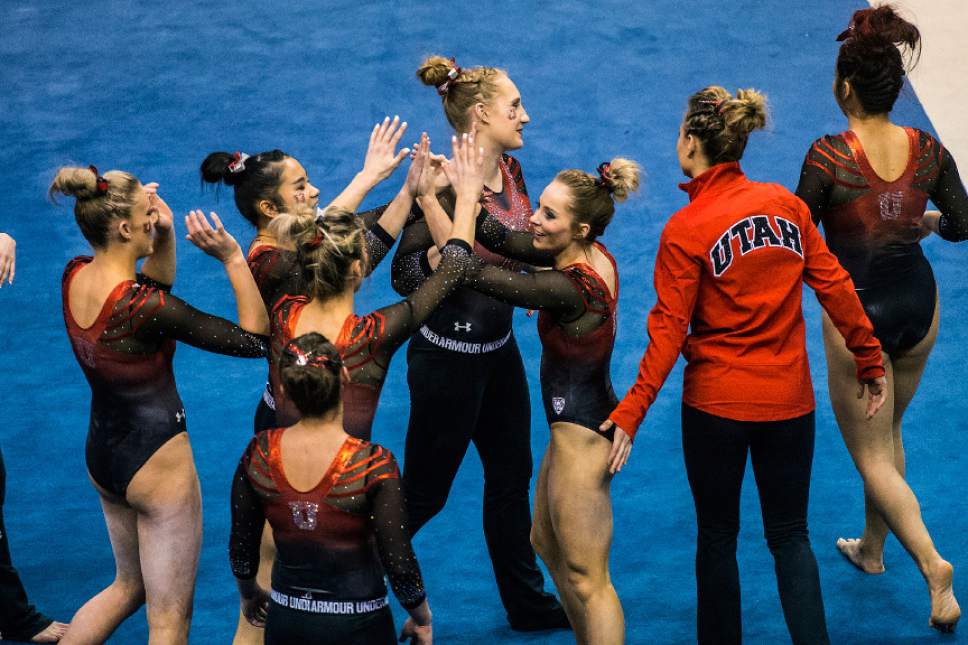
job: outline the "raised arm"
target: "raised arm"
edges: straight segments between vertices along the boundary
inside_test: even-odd
[[[399,117],[395,116],[392,122],[388,116],[382,122],[375,125],[370,136],[362,170],[356,174],[348,186],[331,202],[330,206],[335,206],[351,212],[356,212],[366,195],[377,185],[391,175],[410,151],[407,147],[396,152],[396,145],[407,129],[407,122],[400,123]]]
[[[210,213],[214,227],[208,222],[202,211],[191,211],[186,220],[188,231],[187,238],[204,251],[222,262],[234,290],[240,328],[256,334],[266,335],[269,331],[268,315],[260,292],[240,247],[233,237],[224,228],[216,213]]]
[[[141,270],[143,274],[158,282],[169,286],[174,284],[176,273],[176,246],[172,212],[168,205],[157,193],[158,183],[150,183],[143,186],[149,201],[149,215],[153,212],[157,214],[155,226],[157,233],[152,254],[143,263]]]
[[[416,147],[406,180],[395,198],[387,205],[360,214],[366,228],[365,237],[368,254],[368,274],[372,272],[386,256],[406,223],[412,211],[420,177],[429,156],[429,138],[423,132],[420,142]]]

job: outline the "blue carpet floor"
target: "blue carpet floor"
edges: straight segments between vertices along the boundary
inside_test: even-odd
[[[409,119],[413,137],[426,128],[440,149],[448,134],[435,91],[420,85],[413,73],[426,53],[456,55],[461,65],[494,64],[510,70],[532,118],[519,156],[533,196],[563,167],[591,168],[619,153],[640,160],[649,175],[642,195],[621,209],[604,240],[618,259],[622,277],[621,317],[612,375],[620,392],[632,383],[645,342],[644,320],[653,299],[651,273],[659,232],[669,215],[686,203],[673,147],[686,95],[708,84],[760,88],[769,94],[774,115],[770,131],[754,134],[743,166],[752,178],[795,186],[804,154],[814,137],[846,128],[830,91],[838,34],[861,0],[678,2],[670,0],[533,3],[327,2],[142,3],[130,2],[46,2],[0,4],[0,138],[4,151],[0,227],[18,239],[17,284],[0,292],[2,443],[9,473],[6,518],[15,560],[35,604],[62,620],[113,578],[113,561],[96,495],[86,480],[83,454],[89,392],[66,341],[60,310],[59,279],[66,260],[88,250],[67,208],[48,205],[43,195],[56,167],[69,162],[130,170],[146,181],[156,181],[178,215],[194,207],[217,210],[244,244],[252,233],[227,197],[200,191],[196,167],[209,151],[283,149],[301,160],[325,196],[334,194],[357,172],[371,125],[388,113]],[[611,572],[625,609],[629,643],[694,643],[694,515],[681,457],[679,430],[680,364],[659,397],[636,444],[629,467],[613,482],[616,530]],[[914,565],[893,538],[888,542],[885,576],[867,578],[843,562],[833,540],[862,530],[863,491],[829,410],[816,300],[805,297],[813,373],[818,397],[818,429],[810,522],[835,644],[968,642],[966,636],[940,637],[927,629],[928,595]],[[226,555],[230,475],[251,433],[251,419],[265,376],[264,363],[212,356],[183,346],[176,355],[176,374],[185,404],[205,501],[204,543],[198,580],[192,643],[229,643],[239,606]],[[961,277],[966,250],[932,238],[924,243],[941,289],[941,334],[906,423],[908,475],[940,551],[957,566],[968,562],[968,503],[963,489],[968,461],[962,339],[968,332],[968,287]],[[446,509],[414,542],[427,580],[440,643],[569,643],[568,633],[521,636],[507,629],[480,531],[481,469],[476,455],[468,454]],[[740,558],[746,643],[788,642],[751,476],[744,492]],[[197,306],[234,317],[230,288],[218,264],[181,240],[177,293]],[[401,455],[408,402],[402,354],[394,363],[378,414],[374,437]],[[549,437],[539,400],[535,322],[519,313],[515,327],[529,370],[534,408],[532,445],[537,462]],[[360,312],[395,300],[384,265],[362,290]],[[931,125],[909,87],[894,113],[898,121],[930,130]],[[112,643],[144,643],[146,627],[142,611],[119,628]],[[402,172],[366,202],[378,204],[395,192]],[[962,572],[955,586],[968,599]]]

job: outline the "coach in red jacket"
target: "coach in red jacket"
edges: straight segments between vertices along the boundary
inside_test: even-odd
[[[805,344],[805,328],[801,307],[803,282],[809,284],[855,356],[860,397],[869,388],[868,416],[873,416],[883,403],[884,372],[880,347],[848,276],[822,239],[805,204],[780,185],[749,181],[738,166],[750,132],[766,125],[766,97],[754,90],[739,90],[735,98],[721,87],[709,87],[690,97],[676,148],[683,171],[692,181],[681,186],[689,194],[690,204],[672,216],[662,233],[654,278],[657,301],[648,318],[649,343],[636,382],[602,428],[615,424],[629,439],[614,444],[612,466],[619,469],[627,458],[633,437],[681,351],[686,360],[682,400],[682,424],[684,455],[699,526],[696,562],[699,643],[741,643],[740,590],[735,552],[739,523],[740,492],[748,452],[752,457],[767,541],[775,562],[780,598],[793,643],[816,645],[828,643],[818,570],[809,542],[806,517],[814,440],[814,399]]]

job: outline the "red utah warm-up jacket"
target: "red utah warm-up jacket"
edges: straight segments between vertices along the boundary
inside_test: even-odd
[[[685,404],[716,416],[743,421],[772,421],[794,418],[811,412],[815,406],[805,343],[805,325],[802,313],[802,282],[809,284],[856,358],[858,379],[871,379],[884,375],[880,344],[857,297],[851,279],[824,242],[805,204],[781,185],[749,181],[737,162],[718,164],[682,187],[689,195],[691,203],[671,217],[662,233],[653,276],[657,301],[648,318],[649,341],[636,382],[609,418],[633,437],[681,351],[686,361],[682,399]]]

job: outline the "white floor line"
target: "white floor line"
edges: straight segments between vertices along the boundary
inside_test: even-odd
[[[968,89],[968,0],[901,0],[894,3],[901,14],[915,23],[922,34],[922,50],[920,62],[910,75],[910,80],[921,103],[942,142],[950,151],[958,163],[963,181],[968,175]],[[879,0],[869,0],[875,6],[883,3]]]

